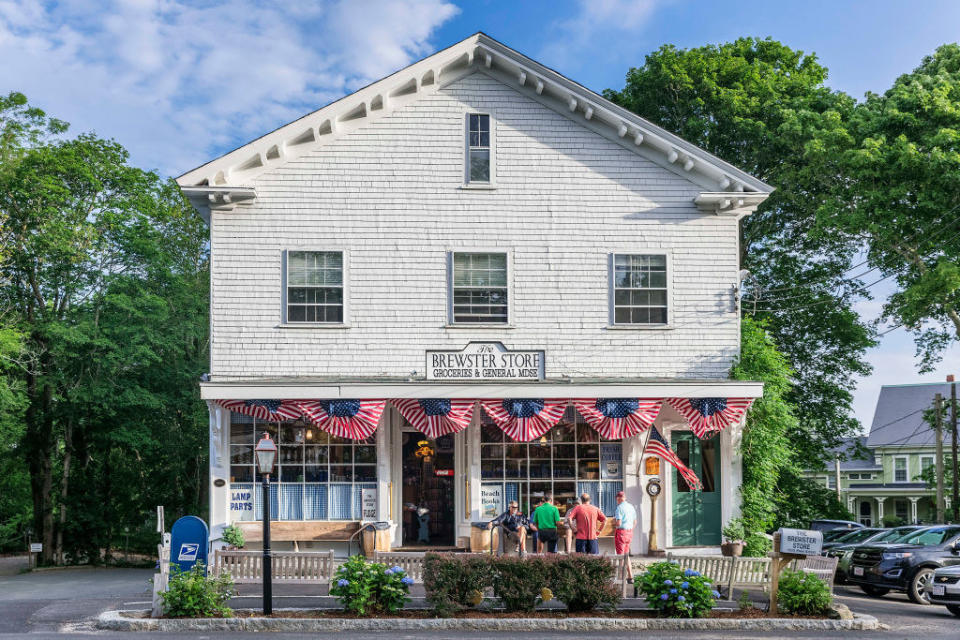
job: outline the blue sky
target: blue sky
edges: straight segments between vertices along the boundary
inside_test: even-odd
[[[481,30],[596,91],[621,87],[628,68],[642,63],[645,54],[668,42],[685,48],[728,41],[741,36],[770,36],[804,52],[814,52],[831,71],[829,84],[856,97],[885,90],[898,75],[909,71],[941,43],[960,41],[960,3],[955,0],[891,1],[719,2],[703,0],[572,0],[568,1],[420,0],[287,0],[283,2],[233,1],[122,0],[39,2],[35,0],[0,0],[0,92],[20,90],[35,104],[72,123],[74,131],[92,131],[125,144],[136,164],[176,175],[462,38]],[[941,380],[951,365],[960,371],[960,348],[949,352],[946,365],[927,377],[917,376],[910,336],[900,329],[887,334],[870,356],[877,370],[859,385],[855,407],[858,417],[869,424],[880,384]],[[877,291],[878,299],[859,305],[864,318],[877,318],[885,291]]]

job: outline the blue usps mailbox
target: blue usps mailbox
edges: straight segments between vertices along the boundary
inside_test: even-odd
[[[176,565],[184,572],[189,571],[197,562],[201,562],[207,567],[209,531],[205,521],[195,516],[184,516],[176,521],[172,527],[171,554],[171,563]]]

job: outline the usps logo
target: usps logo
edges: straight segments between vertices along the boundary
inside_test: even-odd
[[[199,544],[193,543],[183,543],[181,546],[178,561],[196,561],[199,548]]]

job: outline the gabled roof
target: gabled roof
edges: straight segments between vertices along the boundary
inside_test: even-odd
[[[883,468],[875,463],[873,451],[865,448],[867,439],[864,435],[859,437],[847,438],[842,441],[840,445],[832,449],[830,454],[831,459],[826,462],[826,470],[832,473],[835,469],[835,461],[839,456],[840,462],[840,471],[874,470]]]
[[[935,446],[935,434],[931,425],[924,420],[924,412],[933,406],[935,396],[938,392],[944,397],[946,406],[950,398],[950,386],[947,382],[903,385],[886,385],[882,387],[877,403],[873,421],[867,443],[867,447],[898,446]],[[945,405],[943,416],[946,431],[948,413]]]
[[[685,177],[704,188],[694,201],[701,210],[718,214],[743,215],[752,212],[774,190],[769,185],[527,57],[480,32],[255,140],[181,175],[176,181],[195,203],[226,209],[242,201],[252,201],[256,196],[252,181],[260,174],[323,145],[367,123],[471,73],[486,73],[538,102],[579,121],[585,126]]]

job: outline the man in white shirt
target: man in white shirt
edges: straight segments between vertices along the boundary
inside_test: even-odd
[[[615,553],[629,555],[633,532],[638,523],[638,517],[637,512],[634,506],[625,500],[625,495],[623,491],[619,491],[616,495],[617,506],[614,517],[614,537]],[[627,562],[628,579],[631,583],[633,579],[632,566]]]

